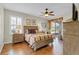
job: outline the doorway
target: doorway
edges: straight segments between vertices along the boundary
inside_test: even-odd
[[[57,22],[51,22],[51,29],[50,30],[51,34],[55,34],[55,35],[59,34],[60,30],[60,26],[62,26]]]
[[[58,17],[60,18],[56,18],[48,21],[49,23],[49,30],[52,35],[56,35],[54,36],[57,37],[60,39],[61,38],[63,34],[62,35],[63,31],[63,21],[62,23],[63,17]]]

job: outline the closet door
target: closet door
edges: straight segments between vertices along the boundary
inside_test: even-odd
[[[3,10],[4,9],[0,8],[0,53],[2,49],[4,44],[3,45],[4,35],[4,23],[3,14]]]

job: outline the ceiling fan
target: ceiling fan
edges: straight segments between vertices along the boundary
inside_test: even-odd
[[[54,16],[54,15],[53,11],[49,11],[47,7],[45,10],[45,12],[42,12],[43,15],[47,17],[47,16],[51,15],[49,16]]]

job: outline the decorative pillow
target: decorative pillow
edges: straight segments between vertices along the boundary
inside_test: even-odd
[[[41,40],[40,36],[36,36],[35,41],[37,41]]]
[[[25,34],[28,34],[28,30],[25,30]]]
[[[45,39],[48,40],[48,35],[45,35]]]
[[[48,38],[51,39],[52,39],[52,35],[48,35]]]
[[[44,35],[40,35],[41,40],[42,40],[46,39],[44,37]]]

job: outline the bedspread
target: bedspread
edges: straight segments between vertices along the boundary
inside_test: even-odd
[[[38,42],[41,40],[41,41],[44,40],[42,41],[51,39],[52,41],[52,34],[25,34],[25,42],[26,40],[29,44],[30,45],[31,45],[32,47],[33,43]]]

